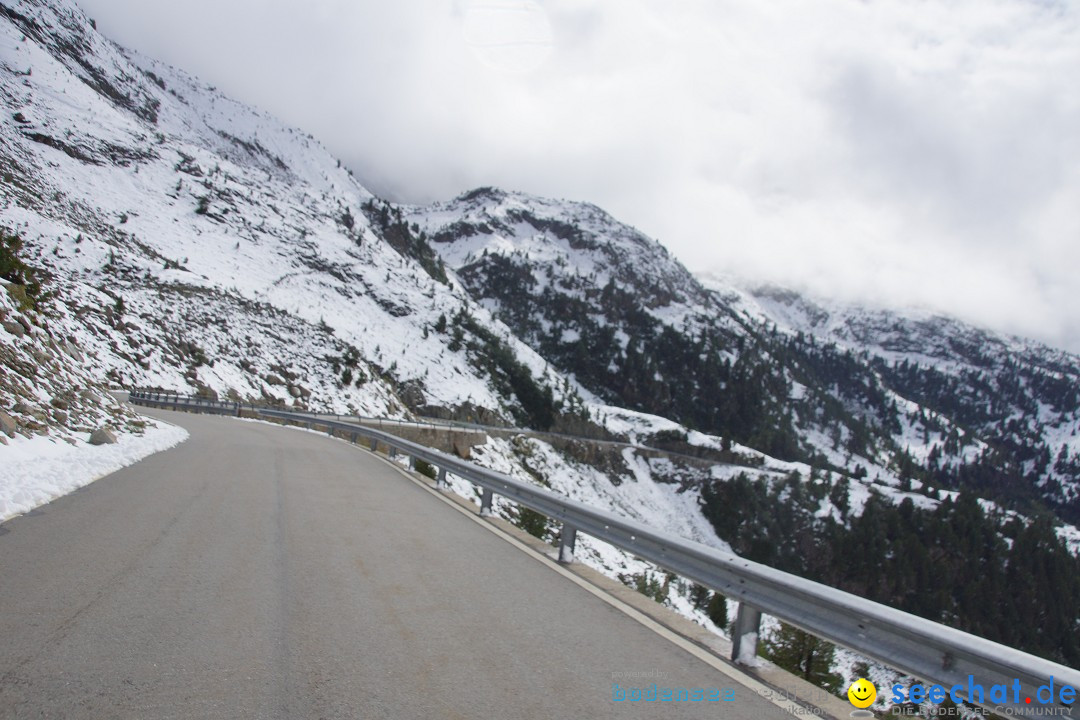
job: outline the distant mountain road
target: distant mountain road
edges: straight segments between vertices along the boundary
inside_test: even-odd
[[[0,526],[0,718],[483,718],[502,719],[700,717],[765,720],[791,716],[469,518],[377,457],[324,436],[220,417],[144,411],[189,429],[191,440]],[[731,688],[731,702],[615,702],[612,688],[646,687]]]

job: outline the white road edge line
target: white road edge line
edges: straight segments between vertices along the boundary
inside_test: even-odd
[[[340,442],[367,454],[398,472],[406,479],[479,525],[571,581],[583,589],[639,623],[659,636],[665,639],[789,714],[799,717],[808,715],[808,709],[786,698],[777,697],[774,689],[741,672],[698,645],[665,627],[645,614],[563,567],[554,560],[536,551],[480,516],[455,502],[443,492],[420,480],[399,464],[368,449],[343,438],[333,437],[322,431],[261,420],[240,418],[245,421],[316,434],[328,439]]]
[[[807,709],[791,700],[778,697],[772,688],[730,666],[705,649],[667,628],[638,610],[562,566],[554,560],[528,546],[480,516],[445,496],[444,492],[436,489],[410,474],[406,469],[390,460],[357,445],[358,448],[391,467],[407,479],[479,525],[527,554],[655,633],[664,638],[781,709],[795,716],[807,715]]]

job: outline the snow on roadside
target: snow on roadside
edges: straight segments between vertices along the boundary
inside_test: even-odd
[[[117,444],[96,446],[81,441],[74,445],[45,436],[26,438],[17,436],[0,450],[0,522],[38,507],[157,452],[174,447],[188,438],[188,432],[177,426],[146,418],[148,424],[142,435],[119,433]]]

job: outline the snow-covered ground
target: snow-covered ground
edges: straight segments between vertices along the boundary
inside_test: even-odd
[[[182,428],[147,418],[147,427],[142,435],[126,433],[119,434],[117,444],[94,446],[86,442],[70,443],[45,436],[27,437],[15,436],[0,452],[0,521],[25,513],[157,452],[173,447],[187,439],[188,433]]]

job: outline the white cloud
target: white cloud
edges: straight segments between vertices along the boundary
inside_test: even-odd
[[[104,33],[193,71],[244,100],[261,105],[319,137],[377,189],[414,202],[444,198],[479,184],[496,184],[543,194],[592,201],[662,240],[694,270],[718,269],[841,296],[929,305],[988,325],[1080,349],[1080,158],[1080,9],[1075,3],[1017,0],[948,3],[908,0],[798,2],[594,0],[407,0],[397,3],[310,0],[236,1],[84,0]]]

